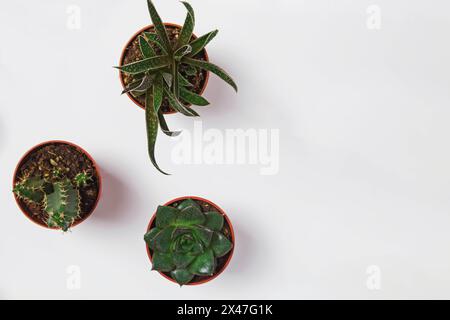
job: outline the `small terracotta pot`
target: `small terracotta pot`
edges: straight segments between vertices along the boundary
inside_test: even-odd
[[[98,193],[96,201],[90,212],[83,217],[83,219],[77,221],[70,227],[72,228],[78,225],[87,219],[93,212],[96,208],[98,204],[102,194],[102,180],[99,168],[95,160],[91,157],[89,153],[79,146],[70,142],[59,140],[52,140],[50,141],[44,142],[37,145],[31,149],[22,157],[18,163],[14,172],[13,181],[13,189],[17,181],[17,176],[21,167],[30,155],[36,151],[48,145],[57,144],[63,144],[68,145],[76,149],[85,155],[92,163],[96,173],[98,180]],[[42,222],[36,220],[31,217],[27,212],[26,208],[24,208],[18,197],[14,193],[14,197],[18,206],[22,212],[29,220],[38,225],[45,228],[55,230],[60,230],[56,227],[50,227],[46,224]]]
[[[233,243],[233,247],[229,253],[227,260],[219,270],[213,275],[204,279],[195,282],[191,282],[185,285],[200,285],[211,281],[218,277],[227,267],[229,264],[233,255],[235,247],[235,239],[234,230],[230,220],[224,211],[218,206],[214,203],[210,201],[200,197],[192,196],[186,196],[177,198],[166,203],[164,206],[169,206],[176,202],[178,202],[189,199],[200,201],[208,204],[212,207],[216,209],[225,219],[225,223],[229,226],[231,241]],[[149,223],[147,229],[148,233],[154,225],[156,217],[156,211],[152,217]],[[158,271],[161,275],[172,282],[177,283],[174,279],[162,272]],[[149,246],[146,243],[146,250],[150,261],[152,264],[152,257]]]
[[[127,43],[122,51],[119,66],[123,66],[124,61],[127,49],[136,38],[143,32],[153,28],[155,25],[150,25],[141,29],[135,33]],[[208,83],[209,79],[209,73],[207,70],[205,80],[203,86],[199,95],[203,95]],[[129,93],[126,95],[138,106],[143,109],[146,108],[136,99]],[[182,26],[172,23],[164,23],[165,26],[170,27],[177,28],[181,30]],[[119,76],[123,89],[125,89],[125,84],[123,78],[123,73],[119,71]],[[205,55],[206,61],[210,62],[209,61],[209,57],[207,53],[206,49],[203,49]],[[164,114],[171,114],[178,113],[175,111],[168,112],[164,112]],[[195,39],[198,37],[194,34],[193,37]]]

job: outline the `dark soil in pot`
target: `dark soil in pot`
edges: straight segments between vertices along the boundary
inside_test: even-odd
[[[124,65],[144,59],[140,50],[139,39],[139,35],[143,35],[144,32],[155,32],[154,27],[152,26],[144,30],[131,41],[125,49],[123,57],[120,65]],[[187,66],[181,63],[180,68],[180,72],[193,86],[191,91],[201,95],[206,85],[207,77],[207,71],[203,70],[198,70],[196,74],[191,76],[187,74]],[[170,40],[174,45],[178,39],[181,30],[180,27],[168,24],[166,24],[166,29]],[[121,72],[122,83],[127,86],[135,80],[134,76],[125,74]],[[164,113],[173,113],[175,111],[170,105],[166,97],[161,106]],[[140,96],[132,96],[130,93],[132,99],[136,101],[143,109],[145,105],[144,95]],[[204,49],[194,57],[195,59],[207,61],[207,55]],[[159,55],[161,54],[161,49],[155,45],[151,44],[156,53]],[[194,40],[195,36],[193,36]]]
[[[49,177],[55,169],[61,170],[67,178],[73,180],[78,173],[82,172],[86,172],[92,175],[92,180],[87,186],[79,188],[81,199],[81,214],[74,224],[87,218],[92,212],[96,206],[99,195],[99,178],[97,170],[94,163],[89,158],[89,157],[76,147],[72,145],[60,142],[54,142],[40,146],[33,150],[22,160],[17,169],[14,179],[15,183],[24,177],[34,177],[38,176],[42,178]],[[19,204],[23,211],[34,221],[41,225],[46,226],[47,215],[41,206],[18,199]]]
[[[221,273],[226,266],[230,256],[233,254],[233,248],[229,253],[222,257],[216,260],[217,265],[213,276],[195,276],[189,284],[194,284],[199,282],[203,282],[208,279],[213,277],[219,273]],[[199,204],[203,212],[213,211],[221,213],[216,207],[212,206],[208,203],[198,200],[192,199]],[[226,219],[224,219],[224,226],[222,230],[223,235],[224,235],[234,244],[234,240],[232,237],[231,227]],[[187,199],[183,199],[183,200],[172,203],[167,206],[177,207],[180,203]],[[150,227],[149,230],[156,226],[156,219]],[[173,279],[169,273],[162,273],[166,276]],[[149,249],[151,257],[153,255],[153,251]]]

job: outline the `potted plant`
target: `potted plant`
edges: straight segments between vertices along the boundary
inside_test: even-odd
[[[209,71],[214,73],[230,85],[237,91],[237,85],[229,75],[221,68],[209,62],[205,47],[217,34],[218,29],[198,38],[193,33],[195,22],[194,9],[186,2],[182,2],[188,11],[186,19],[183,26],[167,23],[163,23],[152,1],[148,0],[148,8],[153,24],[144,28],[135,34],[125,47],[122,54],[119,68],[121,81],[124,88],[122,94],[127,94],[136,104],[145,109],[146,124],[149,156],[152,163],[161,173],[166,174],[158,165],[155,158],[155,147],[159,126],[163,133],[171,137],[177,136],[181,132],[173,132],[168,127],[164,115],[178,112],[186,116],[195,117],[200,116],[191,106],[205,106],[210,103],[201,96],[207,84]]]
[[[20,208],[27,217],[39,225],[52,229],[59,229],[65,232],[77,225],[89,217],[95,209],[99,200],[101,192],[101,179],[97,165],[91,156],[84,150],[73,143],[62,141],[49,141],[36,146],[23,156],[16,168],[13,180],[13,193]]]
[[[156,270],[166,278],[181,285],[196,285],[205,283],[214,279],[226,268],[232,257],[235,241],[233,229],[230,221],[224,211],[213,203],[205,199],[197,197],[184,197],[178,198],[158,207],[149,224],[144,238],[148,255],[153,266],[152,270]]]

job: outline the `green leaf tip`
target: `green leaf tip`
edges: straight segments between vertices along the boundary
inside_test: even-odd
[[[181,61],[195,67],[199,67],[200,68],[211,72],[215,74],[234,88],[235,91],[238,92],[238,88],[236,84],[232,78],[221,68],[209,62],[204,61],[186,57]]]
[[[159,124],[158,117],[153,105],[153,101],[152,96],[149,89],[146,95],[146,104],[145,108],[146,122],[147,135],[148,153],[151,161],[154,167],[161,173],[165,175],[170,175],[162,170],[159,166],[156,161],[155,152],[155,147],[156,143]]]

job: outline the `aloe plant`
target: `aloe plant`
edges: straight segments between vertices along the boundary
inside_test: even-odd
[[[182,286],[190,282],[196,276],[211,276],[215,273],[217,265],[217,259],[224,256],[232,250],[233,244],[222,232],[224,225],[224,217],[216,211],[202,212],[201,208],[194,200],[188,199],[180,203],[177,207],[167,206],[159,206],[156,213],[155,226],[144,237],[147,244],[152,251],[153,270],[169,273],[174,280]]]
[[[80,204],[81,200],[79,188],[88,185],[92,180],[92,176],[86,172],[79,172],[72,181],[62,174],[60,170],[55,169],[50,177],[42,178],[38,176],[32,177],[22,177],[19,182],[15,184],[13,191],[20,200],[42,207],[46,214],[48,226],[60,228],[65,232],[72,226],[76,219],[80,217],[81,211]]]
[[[142,59],[116,68],[122,72],[131,75],[135,80],[126,87],[122,93],[131,93],[136,96],[145,95],[146,124],[149,156],[152,163],[161,173],[166,174],[157,164],[155,156],[155,147],[159,126],[163,133],[171,137],[177,136],[181,132],[173,132],[168,127],[161,109],[162,102],[166,99],[172,108],[177,112],[190,117],[199,117],[198,113],[187,105],[204,106],[210,104],[205,98],[192,91],[192,85],[181,71],[182,66],[190,75],[194,74],[199,70],[205,70],[214,73],[230,85],[237,91],[237,85],[233,80],[223,69],[209,62],[201,60],[195,58],[217,34],[218,30],[210,32],[196,39],[192,36],[195,24],[195,15],[192,6],[186,2],[182,2],[187,10],[187,16],[178,38],[176,42],[171,42],[168,36],[167,31],[152,1],[147,0],[150,16],[153,23],[155,32],[145,32],[139,36],[139,42]]]

